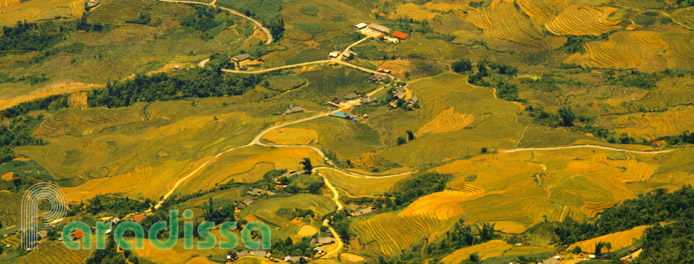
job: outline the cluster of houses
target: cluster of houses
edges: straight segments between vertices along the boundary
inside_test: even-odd
[[[369,24],[364,23],[360,23],[354,26],[359,30],[362,34],[373,37],[393,43],[399,43],[399,41],[407,39],[409,37],[408,34],[399,31],[395,31],[385,26],[378,24],[373,23]]]
[[[368,81],[373,83],[377,83],[382,84],[386,82],[389,78],[389,77],[383,74],[374,74],[373,76],[369,77]]]
[[[244,250],[236,252],[236,256],[226,255],[226,259],[222,254],[221,259],[215,259],[215,257],[208,255],[208,259],[219,262],[223,262],[226,263],[234,261],[240,258],[247,257],[267,258],[269,259],[273,256],[270,252],[262,250]],[[335,239],[332,237],[315,237],[309,242],[318,256],[324,254],[324,249],[323,251],[322,246],[329,245],[335,243]],[[294,256],[288,255],[281,259],[285,262],[292,263],[298,263],[304,260],[308,260],[309,258],[305,256]],[[276,260],[270,260],[276,262]]]
[[[251,59],[251,55],[247,53],[244,53],[231,57],[231,62],[235,64],[236,69],[243,70],[247,70],[249,66],[256,66],[260,65],[262,60],[261,59],[253,60]]]
[[[388,104],[393,108],[397,108],[401,106],[404,106],[397,103],[401,100],[405,100],[407,92],[406,91],[406,87],[402,86],[397,87],[391,91],[393,98],[393,100]],[[412,108],[418,103],[420,99],[415,95],[413,95],[405,102],[405,106],[408,108]]]

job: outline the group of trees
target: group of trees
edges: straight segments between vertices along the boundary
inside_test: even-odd
[[[512,66],[500,63],[483,60],[477,63],[477,73],[469,75],[468,82],[475,85],[489,87],[496,87],[498,97],[506,100],[515,101],[520,100],[518,93],[518,88],[515,84],[509,83],[505,80],[504,76],[512,76],[518,74],[518,69]],[[470,66],[467,62],[463,61],[454,66],[458,68],[458,69],[463,70]]]
[[[664,140],[670,145],[692,144],[694,144],[694,133],[690,133],[689,131],[684,131],[682,134],[674,136],[666,136],[658,139]]]
[[[439,192],[444,190],[447,182],[451,179],[451,175],[434,172],[425,172],[427,173],[418,174],[400,181],[394,186],[393,196],[395,204],[395,206],[403,206],[412,202],[418,198],[432,193]]]
[[[137,102],[143,102],[175,100],[192,97],[202,98],[207,97],[219,97],[242,94],[256,85],[261,81],[262,77],[255,75],[233,75],[225,76],[217,69],[192,69],[172,74],[160,73],[149,76],[138,75],[133,80],[120,83],[107,83],[106,89],[98,89],[90,92],[88,102],[91,107],[103,106],[110,107],[123,107],[131,105]]]
[[[234,20],[230,15],[219,8],[210,6],[190,5],[196,11],[183,19],[181,25],[191,27],[194,29],[203,33],[203,39],[212,39],[217,35],[209,33],[211,30],[220,26],[227,27],[233,24]],[[151,21],[151,18],[141,16],[141,17],[144,20],[140,22]]]
[[[5,51],[39,51],[53,46],[64,39],[67,29],[62,26],[52,22],[47,22],[39,24],[34,22],[18,21],[16,26],[3,26],[3,33],[1,38],[0,36],[0,50]]]
[[[406,143],[415,139],[416,138],[414,134],[411,130],[407,130],[406,132],[407,134],[407,139],[406,139],[403,137],[398,137],[397,139],[397,143],[398,145],[402,145]]]
[[[34,129],[43,119],[43,114],[36,117],[25,115],[20,117],[14,118],[8,126],[4,125],[0,125],[0,164],[12,160],[15,156],[13,148],[18,146],[33,145],[40,145],[45,143],[40,139],[35,138],[32,134]]]
[[[663,247],[680,239],[694,237],[694,225],[690,222],[694,215],[694,189],[690,186],[686,186],[681,189],[670,193],[663,189],[659,189],[649,193],[640,195],[635,199],[626,201],[607,209],[596,217],[586,222],[579,222],[569,218],[562,222],[548,223],[542,223],[538,225],[548,227],[556,236],[557,242],[565,245],[611,233],[623,231],[642,225],[654,225],[646,231],[644,247],[644,255],[649,252],[656,253],[651,249]],[[689,250],[694,249],[694,240],[690,239],[687,243],[666,250],[675,255],[682,246]],[[660,263],[684,263],[680,261],[666,261]],[[531,228],[528,230],[538,230],[538,228]],[[688,251],[691,257],[693,251]]]
[[[80,212],[88,213],[92,215],[97,215],[100,213],[107,212],[115,214],[119,217],[123,217],[127,214],[133,212],[143,211],[150,208],[155,203],[149,199],[142,200],[142,201],[131,199],[128,197],[121,197],[110,195],[106,195],[98,194],[94,198],[87,200],[86,205],[72,206],[69,215],[75,215]]]
[[[235,206],[232,204],[220,205],[218,209],[214,204],[212,197],[210,197],[207,203],[203,203],[203,216],[205,220],[217,223],[230,222],[236,220],[235,214]]]
[[[106,249],[95,250],[85,261],[86,264],[127,264],[125,263],[139,264],[139,259],[131,251],[127,250],[119,252],[113,235],[110,235],[107,240]]]
[[[278,241],[272,244],[271,251],[272,256],[309,256],[307,257],[313,256],[313,248],[310,242],[313,237],[304,237],[300,240],[294,243],[290,237],[283,240]],[[299,263],[308,263],[305,259],[303,262],[300,261]]]

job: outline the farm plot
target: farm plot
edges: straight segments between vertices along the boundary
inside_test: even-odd
[[[308,144],[317,143],[318,139],[318,135],[316,130],[308,128],[282,128],[280,129],[273,130],[264,135],[263,139],[273,144],[286,145],[303,145]]]
[[[480,197],[476,195],[485,193],[482,189],[473,185],[468,185],[468,188],[461,191],[445,190],[445,191],[432,194],[419,198],[398,214],[399,217],[414,216],[433,216],[440,220],[446,220],[455,217],[464,213],[462,209],[459,205],[460,202],[478,197]]]
[[[55,19],[56,17],[75,18],[81,17],[85,10],[84,8],[86,0],[34,0],[30,1],[10,0],[1,0],[0,5],[2,13],[0,16],[0,26],[5,26],[16,25],[17,21],[23,21],[32,22],[42,20]]]
[[[562,36],[567,35],[577,35],[575,36],[587,35],[598,36],[613,30],[621,29],[621,27],[617,26],[621,21],[609,21],[607,18],[618,9],[611,7],[593,7],[585,5],[572,5],[560,13],[551,21],[544,25],[551,34]]]
[[[694,29],[694,7],[686,7],[688,8],[684,8],[678,9],[673,12],[672,11],[671,17],[675,22],[681,25],[690,29]]]
[[[429,122],[419,129],[415,134],[416,137],[419,137],[425,134],[432,133],[434,134],[439,133],[451,132],[456,131],[462,129],[466,127],[474,122],[474,116],[462,114],[454,113],[452,108],[450,108],[445,110],[440,114],[436,116],[433,120]]]
[[[582,241],[575,243],[568,247],[568,251],[576,247],[580,247],[584,252],[594,253],[595,245],[599,242],[603,242],[610,243],[613,250],[618,250],[629,246],[633,244],[636,240],[640,239],[643,235],[645,230],[651,226],[639,226],[628,230],[605,235],[591,239]]]
[[[409,175],[403,175],[398,177],[376,178],[360,178],[348,176],[340,172],[333,170],[320,170],[320,173],[328,178],[332,185],[337,188],[346,191],[350,195],[360,196],[361,195],[375,195],[382,194],[390,190],[394,184],[408,176]]]
[[[71,264],[83,263],[91,254],[94,250],[87,250],[83,249],[77,250],[71,250],[66,248],[62,242],[48,242],[46,243],[41,243],[39,250],[34,251],[25,256],[18,258],[20,259],[13,260],[13,263],[42,264],[62,263]]]
[[[685,131],[694,131],[694,120],[690,117],[694,115],[694,106],[676,106],[664,112],[660,112],[633,114],[622,115],[610,118],[602,118],[599,121],[600,124],[617,129],[617,134],[626,133],[631,137],[644,138],[651,140],[663,136],[671,136],[680,134]]]
[[[98,22],[104,24],[125,24],[125,21],[133,21],[137,19],[144,8],[148,3],[144,1],[136,0],[102,0],[101,6],[90,13],[89,20],[91,22]]]

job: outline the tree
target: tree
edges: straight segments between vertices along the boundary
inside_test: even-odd
[[[480,257],[479,256],[476,252],[469,255],[469,261],[475,263],[479,262],[480,261]]]
[[[562,126],[567,127],[572,127],[576,118],[576,114],[574,113],[570,107],[564,107],[559,109],[558,113],[561,123]]]
[[[415,139],[415,135],[414,134],[411,130],[407,130],[406,132],[408,136],[408,140],[411,141]]]
[[[311,175],[312,174],[313,166],[311,162],[310,158],[303,158],[303,161],[299,163],[304,166],[303,167],[305,174]]]
[[[407,141],[406,139],[402,137],[398,137],[397,140],[397,145],[402,145],[408,142]]]
[[[581,247],[578,246],[574,247],[571,251],[571,253],[576,254],[581,254],[582,252],[582,251]]]
[[[470,60],[468,59],[462,59],[453,63],[452,66],[451,65],[453,71],[457,73],[466,72],[472,70],[472,64]]]

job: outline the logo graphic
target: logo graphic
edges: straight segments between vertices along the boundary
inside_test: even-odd
[[[67,214],[67,200],[64,192],[55,184],[46,182],[42,182],[29,187],[26,191],[23,196],[21,207],[21,225],[20,229],[21,235],[21,246],[28,251],[36,247],[38,240],[39,233],[45,233],[56,223],[63,219]],[[40,205],[45,201],[50,207],[49,210],[40,217],[38,213]],[[41,228],[39,226],[39,218],[42,218]]]
[[[183,213],[182,224],[178,210],[169,210],[169,221],[161,221],[151,224],[147,233],[140,222],[124,221],[113,227],[113,222],[95,222],[95,232],[96,249],[106,249],[106,235],[114,231],[113,238],[120,249],[143,249],[146,240],[155,248],[163,250],[170,249],[177,243],[179,237],[183,239],[185,249],[209,249],[216,246],[222,249],[233,249],[237,247],[239,240],[234,230],[240,234],[242,244],[250,250],[271,249],[271,230],[267,224],[260,222],[250,222],[238,228],[237,222],[225,222],[218,225],[214,222],[204,221],[196,227],[192,210],[186,209]],[[41,182],[28,188],[23,197],[21,208],[21,225],[20,229],[22,241],[21,247],[27,250],[33,250],[38,246],[39,236],[46,237],[48,230],[59,224],[67,214],[68,203],[64,192],[55,183]],[[62,242],[68,248],[74,250],[92,248],[92,227],[83,222],[73,221],[62,227]],[[220,241],[212,234],[212,230],[218,230],[221,236]],[[196,241],[194,237],[194,229],[200,239]],[[182,226],[183,234],[179,233],[179,226]],[[39,210],[46,212],[39,216]]]

